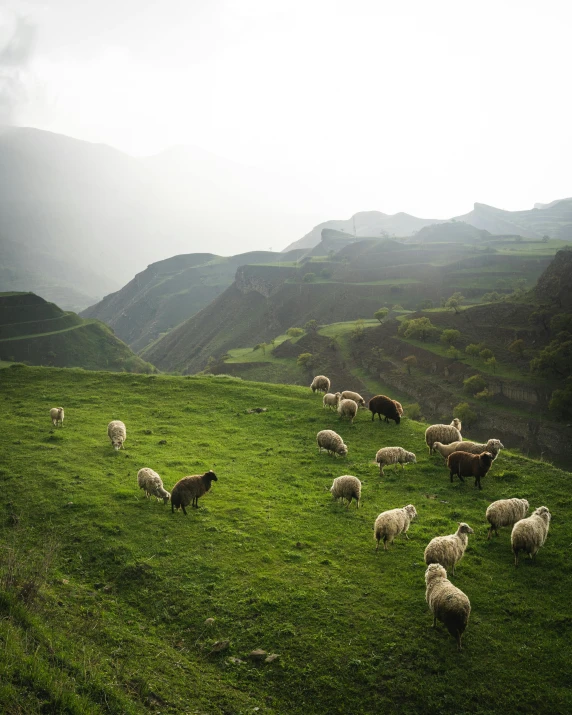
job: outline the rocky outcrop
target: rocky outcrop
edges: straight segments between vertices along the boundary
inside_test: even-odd
[[[565,310],[572,310],[572,249],[567,248],[557,252],[553,260],[540,277],[535,290],[537,298],[541,304],[553,304]]]

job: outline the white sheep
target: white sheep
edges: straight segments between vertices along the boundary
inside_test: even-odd
[[[123,448],[123,444],[126,439],[126,429],[125,425],[122,421],[116,420],[112,420],[108,425],[107,433],[112,443],[114,449],[117,450]]]
[[[447,579],[447,573],[444,567],[437,563],[433,563],[428,566],[425,574],[426,590],[426,601],[433,615],[433,627],[435,627],[437,618],[443,623],[451,635],[456,639],[458,650],[462,650],[461,639],[468,623],[471,610],[470,602],[467,596]]]
[[[487,540],[491,538],[493,530],[498,537],[498,528],[505,526],[512,526],[517,522],[526,517],[526,514],[529,508],[529,502],[525,499],[513,498],[494,501],[490,504],[486,511],[486,518],[490,525],[487,536]]]
[[[400,464],[403,471],[404,467],[404,463],[416,463],[416,457],[414,453],[407,451],[401,447],[397,447],[384,447],[377,451],[375,461],[380,465],[380,476],[384,475],[384,467],[393,464]]]
[[[361,482],[357,477],[349,475],[344,475],[334,479],[332,486],[330,490],[334,499],[348,500],[348,509],[353,498],[356,499],[358,509],[360,505],[361,491]]]
[[[333,430],[323,430],[317,433],[317,443],[319,452],[324,449],[333,454],[338,454],[341,456],[346,456],[348,452],[348,448],[344,443],[341,437]]]
[[[374,525],[374,538],[377,540],[376,553],[379,547],[380,540],[383,539],[384,546],[384,550],[387,550],[387,541],[392,545],[396,535],[403,533],[407,539],[409,538],[407,534],[411,521],[417,517],[417,513],[415,507],[410,504],[404,507],[390,510],[380,513],[376,519]]]
[[[64,407],[56,407],[50,409],[50,415],[52,423],[56,428],[59,422],[61,427],[63,427],[64,413]]]
[[[438,441],[443,444],[449,444],[456,441],[462,441],[461,430],[461,422],[456,418],[454,418],[450,425],[440,424],[432,425],[428,427],[425,433],[425,440],[428,447],[430,455],[433,454],[433,444]]]
[[[463,558],[468,542],[468,534],[474,534],[473,530],[465,523],[460,523],[455,534],[444,536],[439,536],[432,539],[427,546],[424,553],[424,560],[427,565],[434,563],[441,564],[447,571],[451,570],[453,576],[455,572],[455,566]]]
[[[313,392],[320,391],[326,393],[330,390],[330,381],[328,377],[321,375],[317,375],[319,376],[315,376],[310,386]]]
[[[485,452],[491,453],[494,462],[501,449],[504,449],[504,445],[497,439],[489,439],[486,444],[469,441],[457,441],[445,445],[438,441],[433,443],[433,450],[439,452],[445,459],[455,451],[462,451],[474,454],[481,454]]]
[[[548,533],[551,515],[547,507],[541,506],[535,510],[531,516],[520,520],[514,525],[511,536],[511,544],[515,559],[515,566],[518,566],[518,555],[519,551],[523,551],[529,554],[531,559],[535,556],[538,551],[545,543]]]
[[[169,501],[170,493],[164,489],[163,483],[161,477],[153,470],[149,468],[143,468],[138,471],[137,478],[139,488],[144,489],[147,498],[154,496],[156,497],[158,501],[162,499],[165,505]]]
[[[341,398],[341,394],[338,392],[336,393],[326,393],[323,398],[323,408],[327,408],[325,407],[337,409],[338,404]]]
[[[345,417],[349,417],[350,423],[352,423],[358,411],[358,405],[354,400],[350,399],[342,399],[338,404],[337,411],[341,418]]]
[[[364,398],[360,394],[356,392],[346,390],[341,393],[342,399],[350,399],[354,401],[361,408],[366,409],[366,404]]]

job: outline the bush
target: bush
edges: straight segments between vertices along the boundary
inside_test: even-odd
[[[411,374],[411,368],[416,366],[417,364],[417,359],[415,355],[409,355],[403,359],[403,361],[406,365],[408,374]]]
[[[435,336],[438,331],[436,327],[431,323],[430,319],[426,317],[408,320],[404,320],[398,330],[398,334],[406,338],[420,339],[423,343],[424,342]]]
[[[303,335],[304,331],[302,328],[296,327],[292,327],[287,330],[287,335],[292,338],[299,337]]]
[[[385,320],[389,313],[389,309],[384,307],[382,307],[375,312],[373,317],[376,319],[381,323]]]
[[[455,313],[459,313],[462,302],[465,300],[464,296],[459,292],[455,292],[450,298],[445,301],[444,307],[452,309]]]
[[[474,395],[479,392],[483,391],[487,386],[487,382],[481,375],[477,374],[470,377],[464,380],[463,385],[463,390],[469,394]]]
[[[447,356],[451,358],[452,360],[457,361],[462,357],[462,352],[453,346],[450,346],[447,351]]]
[[[309,368],[313,366],[314,357],[311,353],[307,352],[299,355],[297,359],[297,364],[302,367]]]
[[[572,418],[572,377],[569,377],[566,382],[565,387],[562,389],[555,390],[552,394],[549,404],[549,409],[559,416],[568,419]]]
[[[494,357],[493,351],[488,348],[483,348],[479,353],[479,357],[485,361],[493,357]]]
[[[419,403],[413,403],[404,406],[404,415],[410,419],[417,420],[421,420],[422,418],[421,409]]]
[[[455,406],[453,412],[456,417],[460,419],[463,425],[470,426],[477,421],[477,414],[470,406],[467,402],[462,402]]]
[[[465,349],[465,353],[471,357],[476,357],[483,348],[483,344],[468,344]]]
[[[306,282],[313,282],[316,278],[316,274],[313,272],[307,272],[303,277],[303,281]]]
[[[305,329],[310,332],[317,332],[319,328],[319,324],[317,320],[313,319],[310,319],[304,326]]]
[[[453,329],[447,329],[442,331],[440,338],[441,342],[447,345],[452,345],[460,339],[461,335],[460,331]]]

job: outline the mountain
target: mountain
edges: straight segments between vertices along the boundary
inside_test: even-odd
[[[371,236],[409,236],[426,226],[440,222],[440,219],[421,219],[402,212],[392,215],[385,214],[377,211],[355,213],[349,220],[330,220],[316,226],[308,233],[300,239],[285,247],[284,252],[301,248],[312,248],[321,241],[323,229],[332,229],[338,232],[348,233],[348,238]]]
[[[102,323],[96,320],[85,320],[72,312],[64,312],[57,306],[32,293],[0,293],[0,360],[13,362],[20,361],[33,365],[52,365],[58,367],[81,367],[85,369],[138,372],[151,372],[155,368],[139,358]]]
[[[488,231],[479,229],[463,221],[451,221],[451,222],[435,224],[423,228],[414,236],[407,241],[414,243],[434,242],[477,243],[491,237],[491,235]]]
[[[150,265],[120,290],[107,296],[100,302],[83,311],[81,315],[86,318],[96,318],[104,322],[137,353],[163,334],[190,317],[206,306],[226,289],[233,282],[237,268],[244,264],[272,263],[281,258],[284,262],[295,260],[303,251],[294,251],[287,255],[262,251],[223,257],[208,253],[176,256]]]
[[[516,252],[512,250],[514,239],[498,239],[496,249],[459,243],[406,244],[390,240],[368,239],[346,244],[335,255],[306,257],[295,265],[245,265],[237,270],[235,281],[209,305],[143,351],[142,355],[162,370],[193,373],[203,369],[211,356],[220,357],[230,349],[251,346],[274,338],[293,326],[302,326],[312,318],[324,324],[372,317],[378,307],[399,305],[412,310],[422,305],[439,305],[441,299],[459,290],[470,301],[479,301],[487,291],[510,292],[523,277],[530,287],[550,262],[555,251],[539,252],[543,242],[517,244],[524,250]],[[509,250],[502,249],[510,243]]]

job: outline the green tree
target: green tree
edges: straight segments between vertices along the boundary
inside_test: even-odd
[[[487,388],[475,394],[475,398],[481,400],[488,402],[488,401],[492,395],[491,391]]]
[[[495,291],[491,291],[493,292],[488,292],[484,294],[481,298],[482,302],[497,302],[501,300],[503,296],[499,293]]]
[[[465,353],[471,357],[476,357],[482,349],[483,348],[482,344],[468,344],[465,349]]]
[[[541,307],[531,313],[528,318],[528,321],[533,324],[542,326],[543,329],[548,332],[549,331],[550,317],[550,310],[542,305]]]
[[[463,295],[459,292],[455,292],[450,298],[446,300],[444,307],[450,309],[454,310],[455,314],[460,312],[460,308],[462,304],[465,299]]]
[[[417,365],[417,359],[415,355],[410,355],[403,358],[403,362],[406,364],[408,374],[410,375],[411,373],[411,369]]]
[[[378,320],[381,324],[387,317],[389,313],[389,309],[385,307],[382,307],[375,312],[373,317]]]
[[[303,281],[306,282],[313,282],[316,278],[316,274],[313,272],[307,272],[303,277]]]
[[[412,403],[404,406],[404,413],[409,419],[418,420],[422,418],[420,405],[417,403]]]
[[[319,328],[319,324],[317,320],[313,319],[310,319],[304,326],[304,327],[308,332],[317,333],[317,332]]]
[[[557,334],[562,332],[566,332],[572,334],[572,313],[561,313],[554,316],[553,317],[550,322],[550,329],[552,333]]]
[[[565,384],[564,388],[555,390],[552,394],[549,404],[549,409],[561,417],[568,419],[572,419],[572,377],[568,377]]]
[[[509,346],[509,351],[521,357],[523,356],[524,351],[525,347],[525,343],[523,339],[515,339]]]
[[[404,309],[400,304],[396,304],[392,306],[391,310],[394,311],[403,311]]]
[[[470,406],[467,402],[463,402],[455,406],[453,411],[454,415],[460,419],[463,425],[470,426],[477,421],[477,414]]]
[[[355,322],[355,326],[351,333],[351,337],[356,340],[361,340],[364,335],[364,319],[359,319]]]
[[[572,371],[572,339],[567,339],[563,341],[557,339],[550,342],[530,364],[531,371],[536,373],[565,378],[571,375]],[[560,335],[566,335],[565,332]]]
[[[424,299],[419,305],[418,303],[417,310],[419,310],[432,309],[434,304],[432,300],[430,299]]]
[[[462,352],[455,347],[454,346],[450,346],[447,351],[447,356],[454,360],[455,361],[459,361],[462,356]]]
[[[497,359],[493,356],[492,356],[485,361],[486,365],[487,365],[493,369],[493,373],[496,373],[497,363]]]
[[[294,338],[303,335],[304,331],[302,328],[296,327],[292,327],[287,330],[287,335],[290,337]]]
[[[453,329],[447,329],[442,331],[440,338],[441,342],[447,345],[452,345],[460,339],[461,335],[460,331]]]
[[[487,387],[487,382],[481,375],[477,374],[468,378],[463,381],[463,390],[469,394],[474,395],[479,392],[483,390]]]
[[[307,368],[311,368],[313,364],[314,357],[311,353],[307,352],[299,355],[297,359],[297,364],[302,367]]]
[[[406,338],[418,339],[425,342],[435,336],[438,331],[436,327],[431,323],[430,318],[425,317],[408,320],[404,320],[398,330],[398,334]]]
[[[488,348],[484,348],[479,352],[479,356],[482,360],[486,361],[494,356],[494,353]]]

